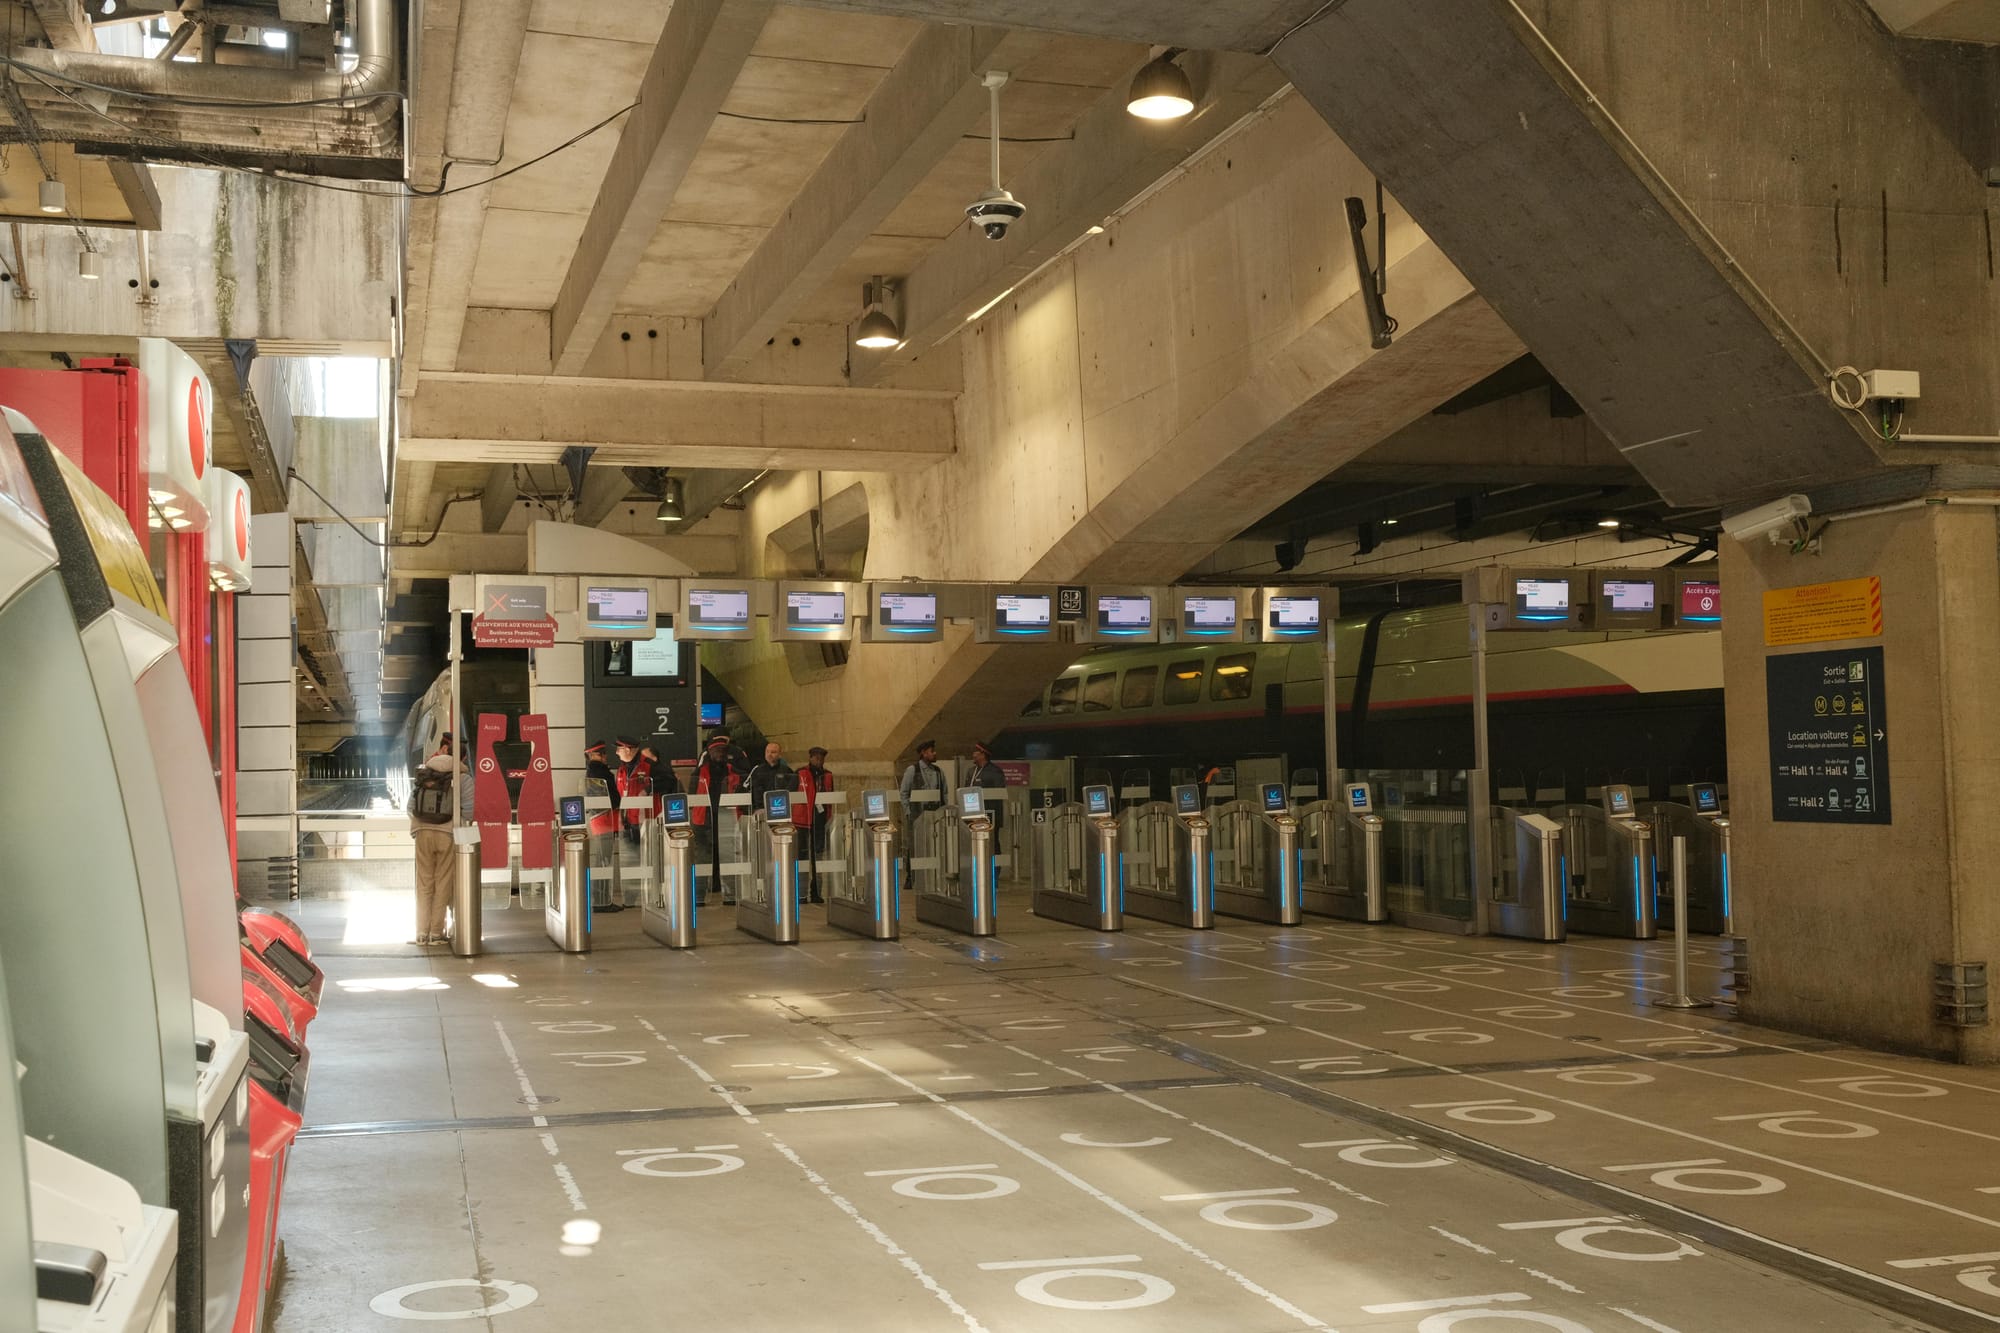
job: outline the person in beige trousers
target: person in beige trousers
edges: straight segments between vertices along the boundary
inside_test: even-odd
[[[446,917],[454,871],[453,831],[451,824],[435,825],[420,822],[412,815],[411,830],[415,846],[416,936],[411,942],[421,946],[446,944]],[[425,767],[442,772],[453,772],[458,767],[451,750],[452,738],[448,734],[443,738],[438,752],[425,761]]]

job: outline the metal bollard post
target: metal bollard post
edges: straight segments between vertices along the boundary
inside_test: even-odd
[[[454,847],[454,874],[451,907],[453,922],[451,949],[454,956],[461,958],[477,957],[481,953],[483,904],[478,859],[480,850],[478,842],[456,843]]]
[[[1687,944],[1688,922],[1687,895],[1687,841],[1685,836],[1675,836],[1672,841],[1672,877],[1675,944],[1675,994],[1671,997],[1654,1000],[1655,1006],[1683,1010],[1713,1007],[1712,1000],[1690,998],[1688,991],[1688,951]]]

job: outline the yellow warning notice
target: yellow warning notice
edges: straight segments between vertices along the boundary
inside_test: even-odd
[[[1762,594],[1766,645],[1779,646],[1880,636],[1884,625],[1880,577],[1870,577],[1768,591]],[[1835,712],[1844,711],[1844,701],[1835,700]]]

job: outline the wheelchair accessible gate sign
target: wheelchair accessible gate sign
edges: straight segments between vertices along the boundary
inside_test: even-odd
[[[1882,647],[1771,656],[1766,662],[1774,821],[1885,825],[1891,823],[1888,741]]]

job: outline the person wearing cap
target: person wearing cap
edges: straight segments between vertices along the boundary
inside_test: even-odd
[[[731,739],[727,732],[717,731],[709,735],[703,758],[697,765],[691,789],[692,796],[690,818],[695,831],[698,855],[706,852],[710,869],[708,892],[712,895],[721,887],[720,856],[721,796],[739,791],[742,786],[742,776],[730,759]],[[733,890],[724,889],[724,903],[734,902]],[[740,811],[732,811],[736,817],[740,819]]]
[[[631,736],[620,734],[615,742],[618,765],[613,772],[623,833],[628,842],[637,843],[640,838],[639,828],[651,812],[653,804],[653,765],[641,755],[638,741]]]
[[[809,748],[807,765],[796,773],[798,796],[793,805],[793,822],[803,833],[809,861],[810,902],[824,902],[818,876],[818,864],[827,851],[832,808],[818,801],[818,795],[833,790],[834,776],[825,768],[826,748],[818,745]]]
[[[912,802],[912,792],[922,790],[936,793],[936,802],[943,802],[949,796],[945,776],[936,763],[937,747],[934,740],[927,739],[918,743],[916,758],[904,771],[899,786],[904,808],[906,822],[913,821],[916,812]]]
[[[589,832],[598,838],[617,832],[619,799],[615,777],[607,763],[607,742],[600,740],[589,742],[585,749],[586,767],[585,796],[604,798],[610,802],[609,809],[594,813],[589,822]]]
[[[679,780],[673,769],[672,765],[662,760],[656,748],[651,743],[639,746],[639,754],[651,766],[653,798],[650,818],[659,819],[664,803],[664,795],[680,791]]]
[[[963,786],[985,790],[997,790],[1005,788],[1007,784],[1005,773],[993,762],[989,746],[984,742],[974,742],[968,771]],[[996,833],[1004,826],[1005,809],[1003,804],[990,808],[988,812],[993,822],[993,827]]]

